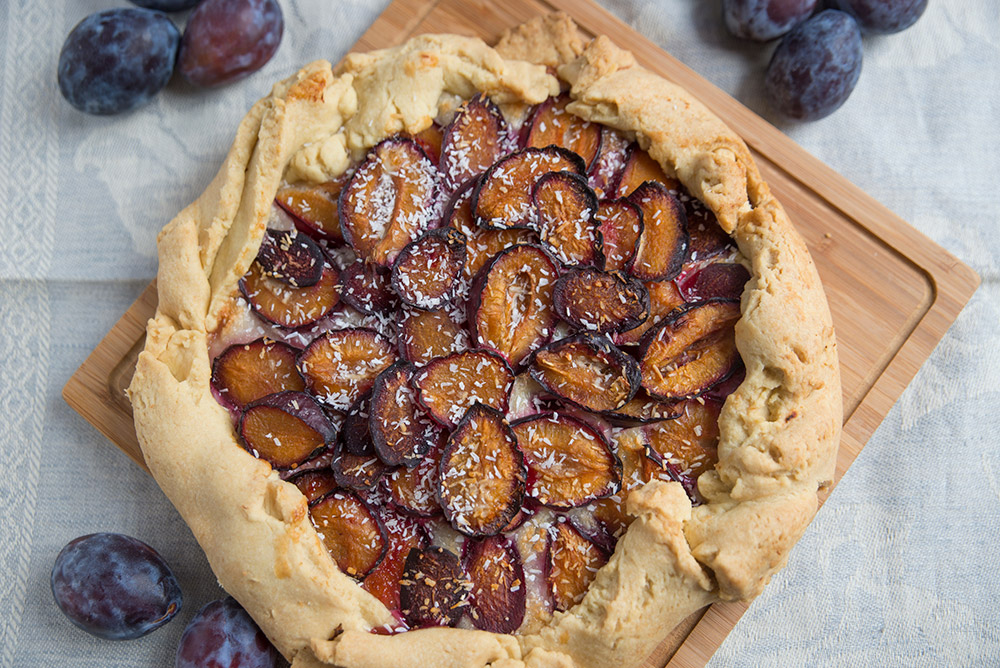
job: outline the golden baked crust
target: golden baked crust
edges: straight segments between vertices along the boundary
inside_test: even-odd
[[[242,122],[226,161],[203,195],[168,224],[160,234],[159,304],[129,389],[138,437],[151,472],[192,529],[223,586],[241,602],[294,667],[319,666],[523,667],[637,665],[688,614],[716,600],[752,599],[780,566],[816,511],[818,490],[832,479],[842,414],[839,372],[831,320],[819,280],[805,246],[759,174],[743,141],[687,93],[637,65],[632,56],[601,36],[585,46],[567,16],[543,17],[505,34],[495,51],[479,40],[453,36],[421,36],[395,49],[349,55],[335,71],[326,62],[311,63],[255,105]],[[654,481],[629,496],[627,512],[636,518],[580,603],[535,634],[510,636],[460,629],[424,629],[386,637],[368,630],[392,622],[387,608],[337,569],[310,523],[304,496],[237,444],[228,412],[211,395],[208,341],[233,302],[237,283],[255,258],[281,178],[321,181],[337,175],[378,140],[400,131],[418,132],[479,90],[508,110],[537,103],[560,90],[552,68],[570,85],[572,113],[622,130],[714,211],[750,263],[752,276],[744,292],[735,340],[747,368],[746,379],[727,400],[720,418],[719,465],[698,480],[707,503],[694,509],[679,484]]]

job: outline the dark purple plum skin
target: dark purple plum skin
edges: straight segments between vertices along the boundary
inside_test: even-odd
[[[812,13],[817,4],[817,0],[723,0],[722,5],[724,22],[730,33],[737,37],[762,42],[770,41],[787,33]]]
[[[281,42],[284,24],[282,12],[277,0],[204,0],[190,16],[181,40],[177,66],[182,76],[191,84],[202,87],[222,86],[245,77],[263,67],[276,52]]]
[[[183,633],[176,653],[175,668],[275,668],[279,654],[250,616],[232,597],[207,603],[189,622]]]
[[[928,4],[927,0],[831,0],[832,6],[850,14],[856,18],[862,30],[866,32],[887,34],[899,32],[913,25],[924,12]]]
[[[66,545],[56,558],[51,575],[51,587],[55,601],[64,614],[78,627],[100,638],[112,640],[123,640],[141,637],[164,625],[178,613],[182,604],[182,594],[178,581],[164,559],[151,547],[135,538],[115,533],[97,533],[78,537]]]
[[[773,108],[787,118],[806,121],[817,120],[829,115],[845,102],[857,83],[862,68],[862,46],[860,30],[856,21],[848,14],[835,10],[825,10],[800,24],[785,37],[774,52],[765,75],[765,92]]]
[[[176,12],[190,9],[199,3],[200,0],[129,0],[131,3],[144,8],[167,12]]]
[[[141,8],[117,8],[90,14],[72,29],[63,44],[58,61],[58,84],[63,97],[75,108],[85,113],[96,115],[110,115],[129,111],[148,103],[168,82],[174,69],[181,37],[180,32],[164,14]]]

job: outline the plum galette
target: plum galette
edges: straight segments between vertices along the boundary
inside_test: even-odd
[[[223,586],[241,602],[293,666],[599,666],[639,664],[681,619],[713,601],[751,599],[782,564],[817,508],[817,491],[832,478],[841,419],[839,374],[832,325],[821,286],[804,244],[764,184],[743,142],[684,91],[642,68],[604,37],[585,44],[568,18],[553,14],[508,31],[494,50],[476,39],[447,35],[418,36],[398,48],[348,56],[338,68],[317,61],[279,85],[249,112],[215,181],[160,234],[159,305],[129,391],[143,453],[155,478],[189,524]]]

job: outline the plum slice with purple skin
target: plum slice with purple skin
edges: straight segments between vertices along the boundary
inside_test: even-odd
[[[569,172],[551,172],[539,178],[532,191],[532,198],[536,211],[536,228],[543,246],[565,265],[603,265],[602,244],[595,216],[598,209],[597,195],[589,188],[585,177]]]
[[[259,261],[254,261],[249,270],[240,280],[239,287],[254,313],[269,323],[288,329],[298,329],[312,324],[329,314],[339,302],[338,272],[330,263],[325,261],[320,278],[315,284],[305,287],[294,287],[269,275]]]
[[[440,211],[438,192],[438,171],[413,139],[396,136],[384,140],[371,149],[342,191],[339,200],[339,214],[345,239],[362,259],[386,268],[390,267],[400,251],[436,222]]]
[[[417,390],[420,404],[436,422],[448,428],[455,427],[472,405],[480,403],[500,411],[506,411],[514,374],[504,359],[498,354],[488,350],[476,349],[434,359],[415,374],[412,381]]]
[[[566,107],[571,101],[570,95],[565,94],[549,98],[535,108],[530,118],[524,146],[540,148],[554,145],[567,149],[580,156],[586,166],[590,169],[600,152],[603,138],[601,125],[589,122],[567,111]]]
[[[395,349],[391,342],[376,331],[365,328],[350,328],[330,331],[314,340],[298,357],[297,367],[305,380],[308,389],[324,405],[336,410],[346,410],[361,397],[370,391],[378,374],[395,362],[398,357]]]
[[[718,460],[717,447],[720,433],[718,422],[722,402],[706,400],[688,400],[683,403],[679,417],[646,425],[641,428],[647,459],[654,465],[684,486],[692,500],[697,501],[696,490],[696,481],[701,474],[714,467]]]
[[[647,181],[634,190],[628,199],[642,211],[643,227],[635,257],[630,268],[630,274],[643,281],[661,281],[674,279],[680,272],[687,255],[689,240],[686,215],[679,201],[660,183]]]
[[[622,466],[605,437],[585,423],[572,417],[553,412],[526,417],[511,425],[528,469],[527,495],[543,505],[559,509],[567,509],[581,506],[593,500],[615,494],[621,488]]]
[[[556,610],[563,611],[568,610],[581,601],[596,576],[597,571],[608,561],[610,555],[595,543],[589,540],[570,522],[561,522],[555,525],[549,551],[549,567],[547,575],[554,597]]]
[[[470,536],[490,536],[501,532],[519,512],[524,497],[527,472],[523,456],[511,427],[500,412],[477,402],[467,412],[446,441],[439,465],[438,497],[446,518],[457,531]]]
[[[399,350],[403,357],[413,363],[421,365],[429,363],[434,358],[468,350],[470,346],[470,338],[467,329],[446,310],[426,311],[418,309],[404,309],[397,322]]]
[[[635,360],[613,345],[606,336],[584,333],[556,341],[538,350],[534,355],[529,370],[532,378],[553,394],[575,405],[593,412],[613,411],[625,405],[635,394],[640,385],[640,372]]]
[[[656,182],[672,190],[680,187],[679,181],[666,175],[661,165],[637,145],[633,143],[629,149],[624,166],[619,175],[619,179],[615,187],[615,191],[618,197],[624,197],[628,196],[641,185],[648,181]]]
[[[322,542],[341,571],[360,580],[377,567],[387,552],[389,541],[386,529],[376,512],[358,496],[350,491],[337,489],[309,505],[310,519]]]
[[[369,393],[356,400],[347,410],[341,427],[338,434],[337,441],[342,451],[354,455],[373,455],[374,451],[369,430],[369,406],[371,394]]]
[[[486,171],[477,183],[473,193],[471,206],[479,226],[493,229],[530,228],[534,226],[536,215],[532,199],[532,192],[537,181],[546,173],[566,171],[582,175],[586,172],[583,160],[576,154],[556,146],[541,148],[528,147],[502,158]]]
[[[603,413],[606,417],[615,422],[638,423],[644,424],[677,417],[680,413],[679,403],[675,401],[664,401],[649,396],[641,387],[634,397],[625,405],[617,409]]]
[[[723,300],[710,300],[689,305],[669,316],[647,333],[640,348],[640,367],[643,387],[651,396],[662,399],[683,399],[701,394],[728,377],[738,365],[739,354],[736,348],[734,327],[741,314],[739,302]]]
[[[338,205],[339,196],[348,178],[346,174],[329,181],[319,184],[294,184],[281,187],[277,192],[275,200],[280,207],[291,216],[297,228],[307,235],[336,244],[342,244],[344,241],[341,229]]]
[[[410,306],[427,310],[437,309],[449,305],[455,296],[464,272],[466,257],[466,239],[463,233],[453,228],[447,227],[429,231],[403,248],[394,262],[391,273],[391,285],[403,302]]]
[[[620,180],[621,174],[629,157],[630,141],[615,129],[605,126],[600,126],[602,135],[600,150],[588,169],[588,182],[600,198],[613,196],[615,187]]]
[[[361,312],[370,315],[375,315],[387,312],[395,308],[397,299],[392,290],[389,273],[382,268],[362,260],[357,260],[342,271],[340,275],[341,291],[341,299],[346,303]]]
[[[455,193],[446,207],[443,221],[449,226],[463,233],[466,238],[466,257],[464,275],[465,279],[471,279],[498,253],[515,245],[537,243],[538,239],[534,231],[522,228],[515,228],[498,230],[485,228],[478,225],[472,211],[471,203],[475,181],[470,179]]]
[[[440,165],[444,129],[436,123],[433,123],[423,130],[411,136],[418,144],[433,164]]]
[[[728,253],[736,249],[733,239],[726,234],[719,224],[715,214],[698,199],[690,195],[687,190],[681,187],[676,192],[676,196],[683,206],[687,217],[689,238],[688,262],[698,262],[721,254]]]
[[[606,272],[591,268],[578,268],[567,271],[556,281],[553,298],[555,312],[563,320],[578,329],[599,333],[629,330],[644,322],[650,313],[649,295],[642,283],[619,272]]]
[[[595,218],[601,238],[605,270],[612,271],[616,270],[629,271],[638,249],[640,239],[644,228],[641,210],[627,199],[617,199],[613,200],[603,200],[599,202]]]
[[[391,611],[400,610],[400,583],[403,578],[406,559],[411,549],[422,549],[427,547],[429,542],[427,533],[418,521],[400,514],[391,508],[383,506],[375,509],[386,529],[389,543],[385,556],[382,560],[363,580],[361,587],[375,596]]]
[[[387,477],[388,487],[392,504],[406,514],[421,517],[432,517],[440,514],[442,510],[437,498],[439,463],[443,446],[436,444],[414,468],[401,467],[394,469]]]
[[[298,473],[286,480],[295,485],[306,498],[307,502],[311,503],[331,492],[339,486],[332,471],[328,468],[305,471]]]
[[[685,305],[685,301],[681,295],[674,281],[646,281],[644,285],[650,300],[650,314],[644,322],[630,330],[614,334],[613,338],[615,343],[621,346],[638,345],[647,331],[662,320],[676,309]]]
[[[468,602],[469,582],[462,570],[458,556],[442,547],[433,546],[425,548],[412,548],[407,555],[400,584],[400,608],[406,622],[412,627],[455,626],[465,612]]]
[[[319,245],[305,234],[301,234],[295,229],[289,230],[267,230],[264,235],[255,261],[261,265],[263,275],[274,278],[292,287],[308,287],[316,284],[322,275],[325,261],[323,252]]]
[[[689,302],[702,301],[716,298],[735,301],[740,299],[746,284],[750,277],[749,271],[742,264],[734,263],[713,262],[690,274],[684,274],[678,281],[678,288],[683,298]]]
[[[445,129],[441,143],[440,170],[444,176],[445,186],[449,191],[455,190],[468,180],[477,177],[513,148],[510,130],[500,111],[490,99],[481,94],[477,94],[458,109],[452,121]]]
[[[532,352],[548,341],[557,322],[557,317],[552,305],[554,288],[558,275],[557,265],[548,254],[536,246],[518,245],[501,252],[479,273],[473,283],[467,305],[469,325],[478,345],[499,351],[512,365],[518,365]]]
[[[295,365],[297,350],[286,344],[262,338],[245,344],[236,344],[228,347],[214,360],[212,368],[212,385],[222,404],[232,409],[240,410],[247,404],[268,395],[283,391],[301,391],[305,389],[305,384]]]
[[[311,396],[303,392],[285,391],[263,397],[246,405],[239,419],[238,432],[245,448],[256,457],[266,460],[276,469],[293,469],[333,441],[336,437],[336,430],[319,405]]]
[[[462,565],[471,584],[469,614],[475,628],[495,633],[513,633],[521,626],[526,610],[526,588],[524,571],[519,553],[509,538],[498,535],[492,537],[466,540],[463,546]]]
[[[369,429],[375,452],[382,461],[391,466],[403,465],[409,467],[416,466],[439,438],[439,429],[420,407],[412,382],[416,369],[411,363],[400,360],[385,370],[377,377],[373,386],[370,406]]]
[[[391,468],[380,460],[373,452],[366,455],[357,455],[342,451],[334,456],[331,467],[336,483],[340,487],[361,492],[373,490],[382,478]]]

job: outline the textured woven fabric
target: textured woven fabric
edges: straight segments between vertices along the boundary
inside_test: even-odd
[[[65,382],[155,273],[155,235],[162,225],[200,192],[216,170],[246,109],[277,80],[314,58],[339,59],[386,5],[384,0],[281,0],[286,20],[285,40],[273,61],[241,84],[201,93],[174,81],[151,105],[124,117],[87,117],[70,108],[58,94],[54,70],[62,41],[74,24],[93,11],[124,5],[124,0],[61,2],[9,0],[0,4],[0,535],[0,668],[51,665],[139,667],[170,665],[184,624],[203,604],[222,595],[192,536],[152,480],[63,402],[59,393]],[[749,610],[712,660],[712,666],[862,665],[977,666],[1000,664],[1000,584],[995,565],[1000,529],[1000,356],[997,331],[1000,324],[1000,183],[1000,6],[993,0],[934,1],[916,27],[898,35],[865,38],[865,65],[858,87],[844,107],[826,120],[810,124],[776,124],[796,141],[978,271],[984,283],[886,419],[792,553],[790,562]],[[151,543],[173,566],[186,593],[178,620],[142,640],[118,643],[97,640],[72,627],[53,604],[48,581],[53,558],[67,540],[94,531],[121,531]],[[611,11],[720,87],[771,121],[762,92],[763,70],[772,47],[742,43],[726,36],[717,0],[602,0]]]

